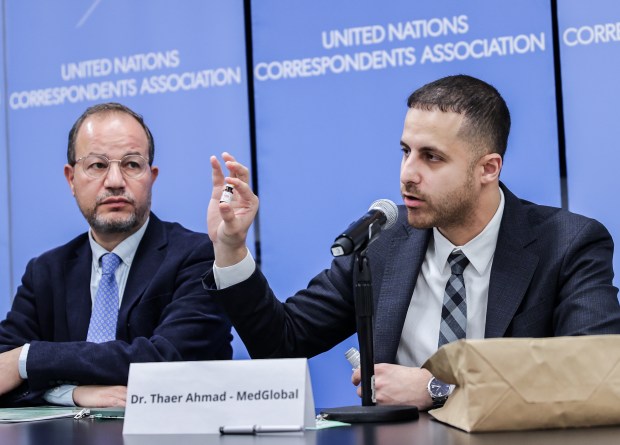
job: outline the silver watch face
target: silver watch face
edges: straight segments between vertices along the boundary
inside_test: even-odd
[[[430,394],[433,399],[440,399],[447,398],[450,394],[452,390],[452,385],[443,382],[433,377],[429,383],[428,387]]]

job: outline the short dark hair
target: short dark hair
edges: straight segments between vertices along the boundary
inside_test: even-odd
[[[154,157],[154,140],[151,131],[145,123],[143,117],[126,106],[119,103],[110,102],[95,105],[87,108],[74,124],[69,133],[68,139],[67,160],[69,164],[73,166],[76,162],[75,149],[75,145],[78,132],[85,120],[89,117],[95,115],[103,115],[115,113],[124,113],[133,117],[141,126],[144,130],[146,134],[148,142],[148,158],[149,165],[152,165]]]
[[[407,107],[424,110],[439,110],[443,112],[454,112],[463,115],[466,119],[460,133],[474,144],[481,143],[488,147],[490,153],[498,153],[503,158],[506,150],[511,121],[508,107],[498,91],[493,86],[479,79],[466,75],[455,75],[442,78],[423,86],[411,94],[407,101]]]

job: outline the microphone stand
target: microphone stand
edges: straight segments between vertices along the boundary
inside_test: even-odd
[[[354,287],[354,300],[356,315],[356,322],[358,339],[360,350],[360,364],[362,392],[362,406],[374,406],[373,396],[374,382],[374,365],[373,320],[373,303],[371,274],[368,257],[365,255],[365,251],[355,253],[353,277]]]
[[[377,406],[373,400],[374,386],[374,354],[373,331],[373,301],[371,271],[368,257],[365,249],[355,252],[353,276],[354,292],[354,299],[358,340],[360,348],[360,364],[362,392],[362,406],[353,406],[324,409],[321,414],[330,419],[356,423],[379,422],[413,420],[419,417],[418,409],[414,406]]]

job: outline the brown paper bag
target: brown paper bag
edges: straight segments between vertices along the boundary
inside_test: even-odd
[[[438,420],[469,432],[578,427],[600,425],[620,424],[620,335],[601,335],[597,336],[507,339],[462,340],[442,346],[423,366],[441,381],[458,385],[444,406],[429,413]]]

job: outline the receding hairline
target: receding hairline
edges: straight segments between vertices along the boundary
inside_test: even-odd
[[[71,165],[75,165],[76,158],[75,155],[75,146],[77,137],[82,126],[90,117],[99,115],[101,120],[110,116],[115,112],[131,116],[141,126],[147,137],[148,153],[148,159],[149,165],[153,164],[155,149],[155,144],[153,135],[144,120],[143,116],[137,113],[128,107],[122,104],[114,102],[108,102],[94,105],[86,109],[78,118],[74,123],[69,132],[67,150],[67,162]]]
[[[144,147],[146,151],[146,155],[150,157],[149,137],[146,131],[140,122],[131,114],[122,110],[114,109],[109,109],[107,110],[102,110],[85,117],[77,128],[75,136],[75,150],[77,153],[77,143],[84,127],[91,121],[96,121],[100,122],[115,116],[125,116],[134,122],[139,127],[144,138]]]
[[[136,117],[129,113],[123,110],[115,109],[104,109],[88,115],[84,118],[80,124],[77,129],[76,135],[79,134],[79,131],[87,121],[96,119],[103,120],[115,115],[125,116],[130,118],[138,124],[142,129],[146,137],[146,132],[142,126],[140,122]]]

